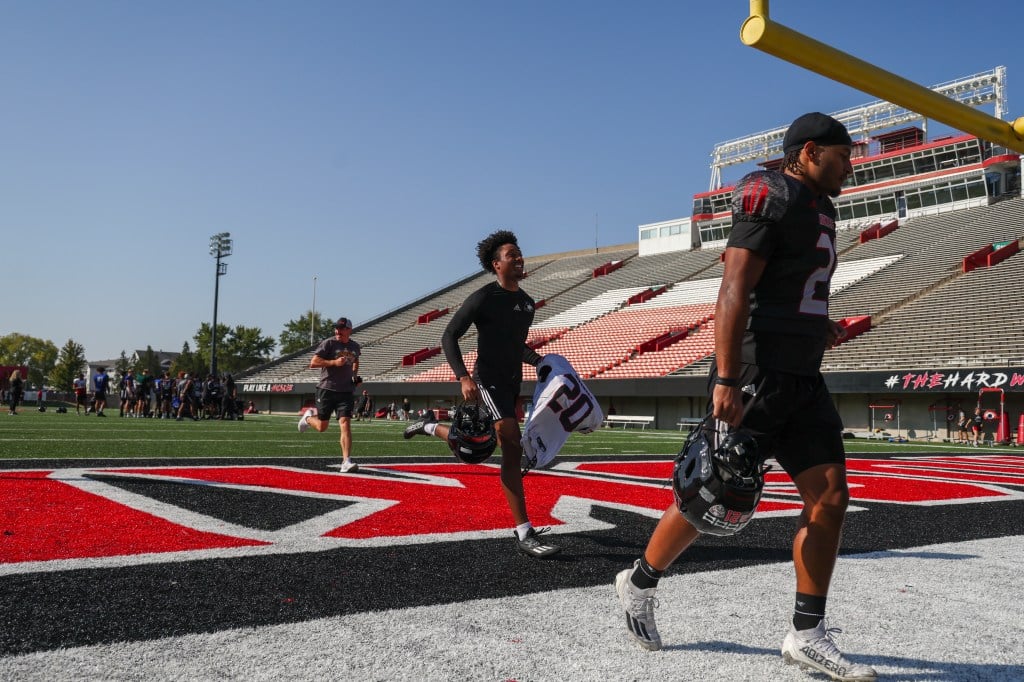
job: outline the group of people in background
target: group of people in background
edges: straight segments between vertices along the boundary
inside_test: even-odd
[[[978,448],[983,435],[985,419],[980,406],[975,408],[973,415],[967,415],[962,408],[959,411],[957,417],[958,432],[956,442],[962,444],[971,444]]]
[[[140,371],[124,373],[118,382],[119,400],[119,416],[123,418],[150,418],[183,420],[187,418],[197,421],[203,419],[240,420],[243,412],[238,400],[236,384],[231,374],[201,376],[179,371],[176,377],[166,370],[158,377],[152,376],[147,368]],[[103,367],[99,367],[92,378],[93,388],[91,405],[88,392],[88,383],[83,373],[79,373],[73,383],[77,414],[94,414],[104,418],[107,399],[112,380]]]

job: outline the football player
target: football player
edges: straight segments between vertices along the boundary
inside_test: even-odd
[[[299,432],[304,432],[311,427],[320,432],[327,431],[332,413],[336,416],[340,431],[340,443],[343,459],[340,469],[341,473],[355,473],[359,467],[351,458],[352,439],[350,422],[353,414],[354,402],[354,389],[362,381],[358,375],[361,345],[350,337],[353,326],[350,318],[340,317],[334,325],[334,337],[322,340],[311,358],[310,368],[319,368],[321,373],[316,395],[316,409],[311,408],[305,411],[298,423]]]
[[[716,307],[715,362],[708,377],[712,418],[753,435],[762,458],[774,457],[792,479],[805,504],[793,543],[796,589],[794,614],[782,646],[783,660],[817,670],[839,680],[875,680],[877,675],[870,666],[853,663],[840,652],[825,621],[825,607],[849,497],[841,421],[819,370],[823,353],[843,336],[842,328],[828,317],[829,281],[836,267],[834,198],[851,172],[852,139],[838,120],[818,112],[799,116],[787,130],[783,142],[784,161],[780,171],[758,171],[745,176],[735,188],[732,201],[732,227],[724,254],[724,273]],[[662,644],[654,621],[654,594],[661,574],[698,538],[700,531],[675,504],[666,509],[641,558],[617,576],[615,586],[631,637],[645,649],[658,650]]]
[[[442,337],[442,345],[447,360],[460,384],[462,397],[466,402],[483,402],[493,419],[502,459],[500,481],[515,524],[514,534],[517,548],[528,556],[542,558],[556,554],[562,548],[542,541],[538,536],[548,529],[536,530],[528,519],[520,464],[522,455],[521,432],[515,407],[520,392],[523,362],[536,366],[541,357],[525,343],[536,311],[534,301],[518,284],[525,276],[524,258],[513,232],[499,229],[477,244],[477,255],[482,267],[496,276],[496,280],[473,292],[453,316]],[[476,326],[478,356],[472,374],[467,368],[458,342],[472,324]],[[428,420],[421,420],[406,428],[406,437],[424,433],[433,434],[436,426]]]

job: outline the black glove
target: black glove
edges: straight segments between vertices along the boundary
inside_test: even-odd
[[[356,386],[360,385],[363,381],[362,377],[360,376],[354,376],[352,382],[353,380],[353,385]]]

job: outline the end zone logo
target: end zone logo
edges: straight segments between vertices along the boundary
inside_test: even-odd
[[[500,537],[510,534],[507,505],[500,489],[497,466],[449,463],[365,465],[355,476],[269,465],[144,467],[0,471],[0,575],[32,572],[238,556],[322,551],[343,546],[379,546]],[[552,469],[531,473],[525,482],[533,522],[559,533],[579,533],[609,527],[590,513],[593,506],[606,506],[657,519],[673,498],[669,484],[672,461],[563,462]],[[890,460],[850,459],[848,465],[853,512],[859,503],[879,502],[926,505],[1017,499],[1024,497],[1024,456],[971,456]],[[801,507],[795,488],[784,473],[770,473],[755,518],[798,514]]]

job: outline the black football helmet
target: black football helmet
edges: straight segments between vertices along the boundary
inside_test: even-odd
[[[492,417],[485,407],[475,404],[462,404],[456,408],[452,416],[448,437],[448,443],[455,456],[464,463],[477,464],[486,460],[494,451],[497,445],[497,438]]]
[[[722,536],[732,535],[743,529],[752,519],[762,493],[765,473],[768,469],[759,457],[757,443],[750,434],[741,429],[733,429],[711,417],[707,417],[691,431],[683,448],[676,458],[672,478],[672,485],[677,505],[685,518],[701,533]]]

